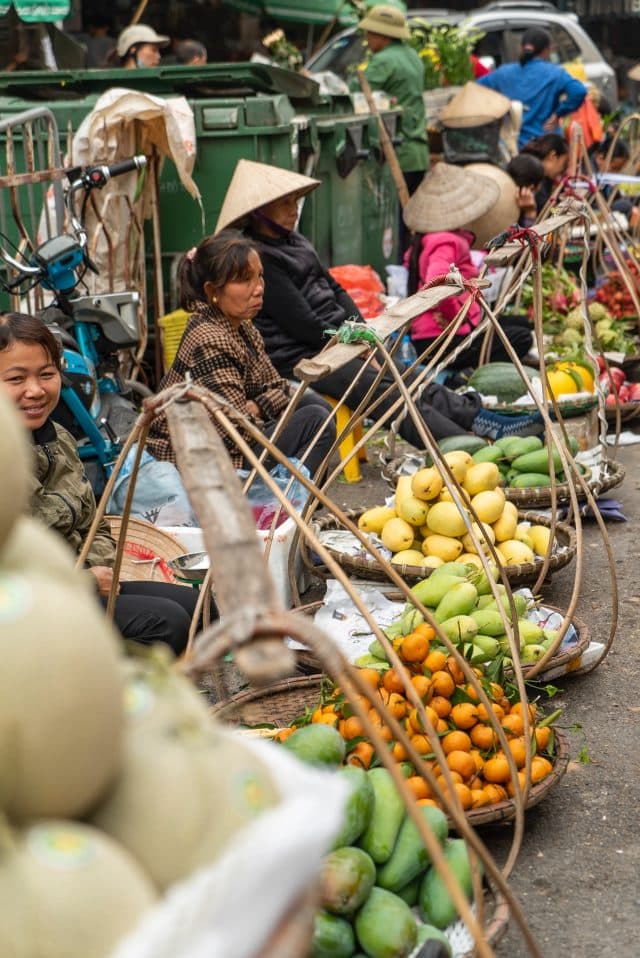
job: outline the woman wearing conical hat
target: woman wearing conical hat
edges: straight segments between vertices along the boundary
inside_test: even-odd
[[[477,164],[485,174],[439,162],[424,179],[405,207],[403,213],[406,225],[415,234],[405,261],[409,269],[409,292],[413,293],[436,277],[445,274],[453,263],[465,279],[477,278],[478,272],[470,254],[478,233],[484,242],[519,220],[514,186],[507,175],[497,168],[495,174],[490,164]],[[436,309],[426,311],[412,320],[411,336],[418,355],[426,351],[452,322],[471,294],[465,292],[442,301]],[[501,324],[518,356],[525,356],[532,343],[532,335],[526,318],[515,317],[502,320]],[[477,302],[472,302],[464,321],[457,330],[448,349],[456,349],[481,320],[481,311]],[[458,370],[477,366],[483,337],[479,336],[451,362],[450,368]],[[493,341],[491,360],[510,360],[498,336]],[[507,182],[497,181],[500,176]]]
[[[324,268],[313,245],[295,229],[300,197],[319,186],[319,181],[264,164],[240,160],[225,196],[216,231],[233,226],[242,229],[259,251],[264,272],[264,292],[262,305],[253,322],[262,334],[269,357],[282,377],[291,380],[298,361],[316,356],[327,343],[326,333],[333,332],[348,320],[362,321],[362,317],[353,301]],[[477,416],[481,409],[480,398],[474,393],[458,394],[437,384],[429,384],[418,403],[419,412],[435,438],[476,431]],[[357,406],[370,392],[377,374],[373,364],[357,359],[313,384],[318,391],[338,400],[352,387],[348,401]],[[368,401],[376,404],[376,416],[381,415],[398,397],[392,374],[385,374]],[[399,429],[402,438],[419,448],[423,445],[412,419],[406,415]],[[498,433],[505,423],[493,423]]]

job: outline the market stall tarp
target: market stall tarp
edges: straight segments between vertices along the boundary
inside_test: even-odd
[[[231,6],[243,12],[258,16],[262,15],[269,16],[277,20],[301,23],[316,24],[325,24],[335,20],[342,25],[351,25],[359,21],[359,13],[353,4],[347,0],[251,0],[250,0],[222,0],[226,5]],[[405,6],[398,0],[392,0],[394,6]],[[366,5],[373,5],[373,0]]]
[[[10,2],[0,0],[0,16],[8,13],[12,5],[18,15],[24,22],[55,22],[68,16],[70,12],[70,0],[14,0]]]

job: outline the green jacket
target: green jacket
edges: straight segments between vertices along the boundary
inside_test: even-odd
[[[403,136],[403,143],[396,148],[397,156],[401,169],[406,172],[426,171],[429,163],[428,142],[426,128],[426,117],[423,97],[424,83],[424,67],[416,51],[401,41],[395,41],[372,56],[366,69],[366,76],[372,90],[382,90],[396,99],[403,110],[398,132]]]
[[[77,451],[75,440],[65,429],[50,419],[44,425],[32,433],[35,453],[36,465],[31,494],[31,513],[50,528],[58,532],[69,544],[77,555],[80,551],[96,512],[95,498]],[[102,520],[87,558],[88,567],[103,566],[112,567],[115,559],[115,540],[111,537],[108,522]]]

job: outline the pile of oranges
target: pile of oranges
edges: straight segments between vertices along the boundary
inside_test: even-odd
[[[495,804],[513,796],[515,790],[508,761],[486,710],[455,658],[439,648],[429,649],[436,632],[426,623],[407,636],[393,640],[396,650],[410,675],[410,680],[425,708],[425,712],[438,734],[458,799],[465,810]],[[400,675],[394,667],[384,671],[364,667],[358,674],[377,694],[386,708],[404,727],[414,748],[432,770],[442,791],[446,794],[448,785],[435,758],[421,718],[412,701],[408,698]],[[311,722],[327,724],[337,729],[347,743],[346,762],[368,768],[376,761],[375,748],[367,739],[363,724],[337,686],[328,700],[312,713]],[[524,735],[523,702],[510,703],[501,685],[484,680],[481,670],[474,669],[489,699],[495,717],[504,730],[518,773],[521,790],[526,784],[526,745]],[[535,724],[537,708],[529,703],[528,710],[532,742],[531,783],[541,782],[554,769],[550,758],[543,754],[554,747],[551,727]],[[403,744],[394,740],[392,730],[365,696],[359,696],[359,702],[399,763],[408,763],[409,756]],[[407,782],[420,804],[438,804],[428,782],[406,764]],[[281,730],[285,736],[291,730]]]

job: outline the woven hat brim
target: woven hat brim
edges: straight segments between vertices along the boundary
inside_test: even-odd
[[[411,33],[407,26],[380,23],[377,19],[366,16],[358,24],[358,29],[368,32],[374,33],[395,39],[406,40],[411,39]]]
[[[321,185],[321,181],[292,171],[248,160],[240,159],[237,164],[226,192],[215,230],[216,234],[224,229],[235,225],[252,212],[276,200],[296,194],[305,195]]]
[[[470,81],[453,97],[440,113],[439,120],[445,126],[453,128],[462,128],[478,126],[503,119],[511,107],[511,100],[499,93],[481,85]]]
[[[627,73],[628,78],[634,81],[640,81],[640,64],[636,64],[635,66],[630,69]]]
[[[471,222],[484,215],[497,200],[499,195],[499,187],[490,179],[472,174],[466,180],[465,184],[450,184],[448,189],[436,191],[435,184],[428,184],[428,175],[409,200],[403,211],[404,222],[409,229],[421,233],[447,231],[469,226]]]
[[[511,177],[501,168],[485,163],[466,165],[465,170],[475,173],[493,181],[498,188],[498,198],[488,211],[469,224],[469,228],[475,235],[474,248],[479,249],[484,248],[491,239],[509,227],[517,224],[520,213],[516,198],[517,187]]]

